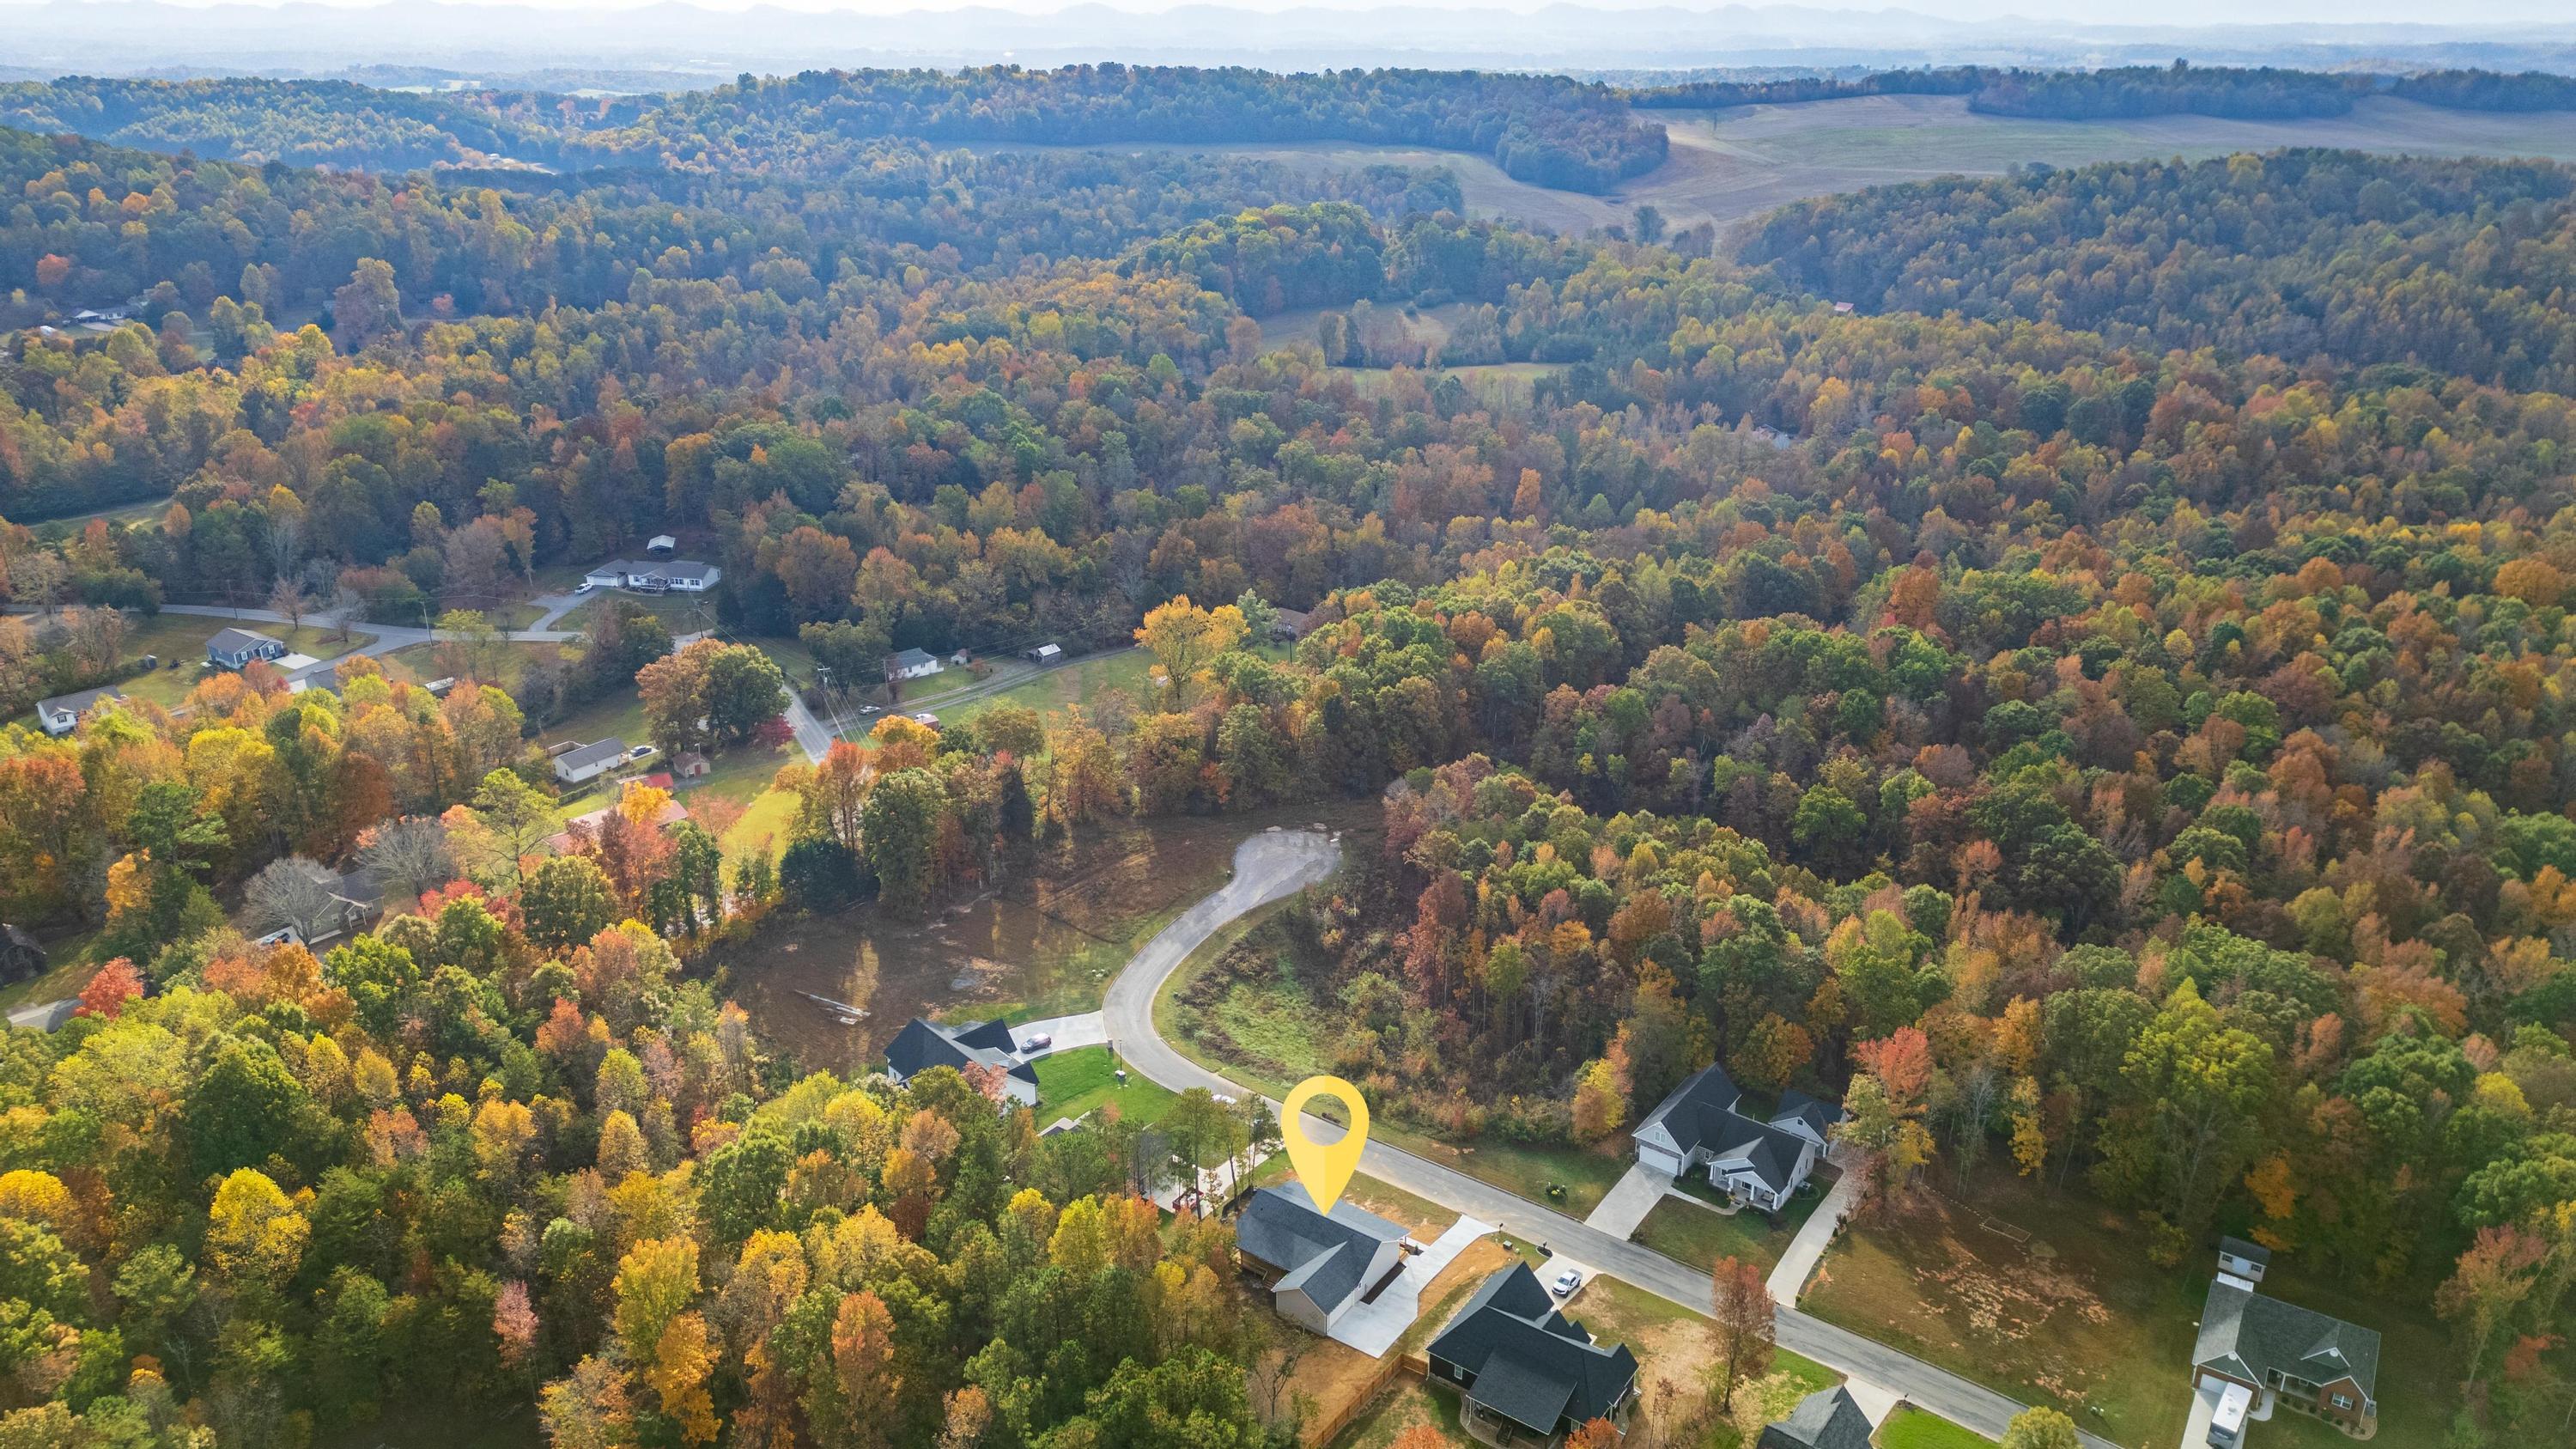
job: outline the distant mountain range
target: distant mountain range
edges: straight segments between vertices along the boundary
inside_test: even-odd
[[[2013,18],[1955,21],[1908,10],[1840,10],[1781,5],[1717,7],[1553,5],[1523,13],[1417,5],[1257,10],[1195,4],[1150,14],[1090,4],[1037,15],[984,7],[875,15],[807,12],[768,6],[726,11],[673,2],[613,11],[473,4],[191,6],[144,0],[51,0],[0,4],[0,79],[42,79],[64,74],[317,76],[432,88],[490,83],[558,90],[659,91],[712,83],[745,71],[773,73],[837,66],[1122,60],[1295,69],[1386,64],[1556,71],[1879,67],[1920,62],[2084,66],[2190,58],[2205,63],[2269,63],[2313,68],[2447,66],[2576,71],[2576,20],[2480,26],[2295,23],[2229,26],[2118,26]]]

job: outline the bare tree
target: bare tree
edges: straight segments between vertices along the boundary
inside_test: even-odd
[[[281,575],[276,581],[268,599],[268,607],[271,611],[284,616],[291,629],[300,629],[303,619],[312,607],[312,600],[300,581],[290,576]]]
[[[19,603],[37,605],[49,617],[61,592],[68,579],[68,566],[60,556],[51,552],[29,551],[10,561],[9,580],[13,598]]]
[[[109,673],[121,658],[131,625],[122,610],[107,607],[89,608],[67,608],[62,616],[70,650],[87,676],[96,677]]]
[[[358,867],[388,902],[402,902],[405,909],[427,891],[438,889],[456,878],[457,870],[445,827],[436,818],[415,816],[384,822],[361,835],[357,856]]]
[[[244,889],[244,899],[251,924],[260,935],[290,927],[309,942],[335,922],[339,898],[327,883],[335,878],[327,868],[304,856],[290,856],[271,862],[249,880]]]
[[[345,581],[335,580],[329,592],[328,603],[335,632],[335,642],[345,645],[352,639],[353,622],[363,600],[360,594]]]

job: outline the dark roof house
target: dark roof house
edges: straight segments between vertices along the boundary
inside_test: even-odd
[[[221,668],[241,670],[253,659],[278,659],[288,652],[283,641],[257,632],[228,627],[218,631],[208,639],[207,650],[209,663]]]
[[[1002,1018],[950,1026],[913,1018],[886,1048],[888,1076],[898,1083],[942,1065],[962,1071],[971,1065],[1002,1072],[1009,1099],[1034,1106],[1039,1083],[1035,1069],[1019,1057],[1008,1023]]]
[[[1810,1176],[1829,1139],[1830,1129],[1844,1117],[1840,1108],[1796,1091],[1784,1093],[1776,1109],[1767,1116],[1748,1110],[1744,1096],[1721,1067],[1713,1065],[1693,1075],[1666,1097],[1639,1125],[1633,1135],[1640,1162],[1676,1178],[1706,1165],[1711,1181],[1738,1199],[1775,1211]]]
[[[2210,1289],[2193,1355],[2195,1384],[2211,1378],[2290,1396],[2319,1413],[2356,1425],[2376,1418],[2375,1384],[2382,1338],[2374,1331],[2221,1280]]]
[[[1337,1201],[1329,1213],[1320,1211],[1305,1188],[1294,1183],[1281,1187],[1264,1187],[1249,1194],[1235,1226],[1238,1253],[1270,1282],[1275,1307],[1283,1315],[1319,1334],[1328,1334],[1333,1322],[1401,1268],[1400,1246],[1408,1230],[1346,1200]]]
[[[1427,1349],[1431,1377],[1463,1387],[1468,1425],[1551,1438],[1598,1418],[1620,1422],[1632,1397],[1638,1361],[1627,1347],[1597,1345],[1579,1322],[1564,1315],[1525,1263],[1516,1263],[1490,1276]]]
[[[1867,1416],[1847,1389],[1839,1385],[1804,1398],[1788,1417],[1764,1427],[1755,1449],[1870,1449],[1873,1428]]]

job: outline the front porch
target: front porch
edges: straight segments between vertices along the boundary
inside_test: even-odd
[[[1539,1436],[1511,1419],[1483,1408],[1471,1396],[1462,1398],[1461,1425],[1476,1441],[1502,1449],[1544,1449],[1558,1442],[1558,1435]]]

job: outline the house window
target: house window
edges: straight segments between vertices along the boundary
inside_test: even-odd
[[[2349,1395],[2338,1393],[2332,1396],[2332,1404],[2339,1409],[2348,1410],[2354,1407],[2354,1402]]]

